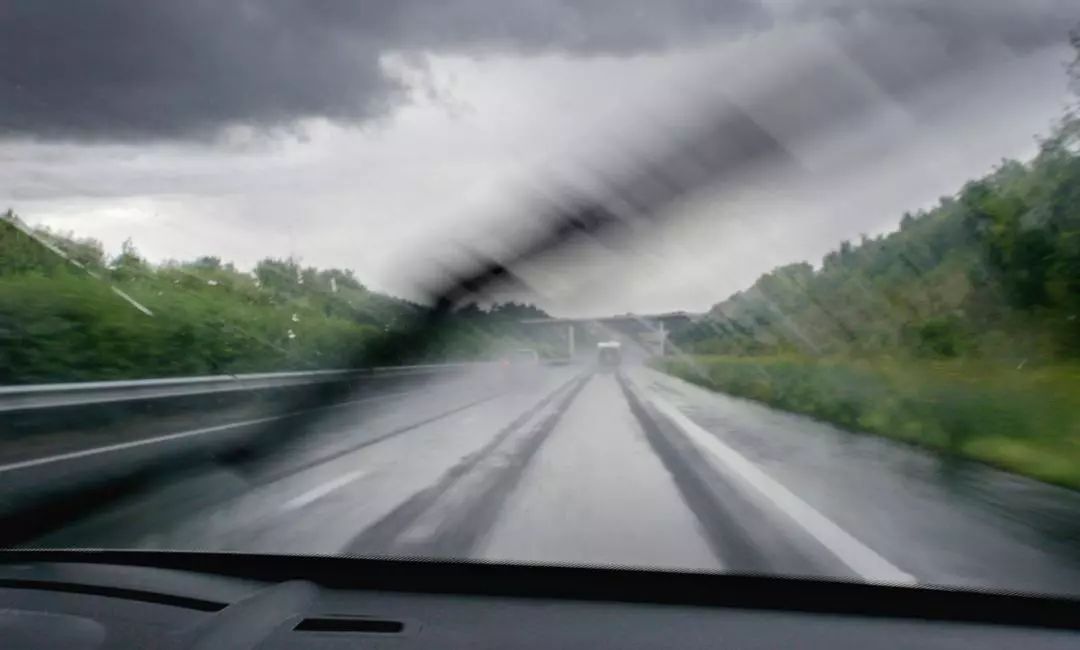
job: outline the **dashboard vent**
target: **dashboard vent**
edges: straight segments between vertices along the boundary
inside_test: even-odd
[[[297,631],[318,632],[342,632],[361,633],[394,634],[401,633],[405,625],[399,621],[370,618],[346,617],[325,617],[323,618],[306,618],[300,621],[293,629]]]

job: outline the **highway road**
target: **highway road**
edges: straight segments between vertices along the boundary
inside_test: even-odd
[[[282,553],[387,555],[653,567],[816,576],[910,584],[953,585],[1080,595],[1080,495],[973,464],[949,460],[884,439],[841,431],[819,422],[705,390],[637,365],[613,374],[567,365],[507,377],[491,369],[326,411],[311,433],[267,454],[192,464],[74,517],[25,544],[32,547],[192,549]]]

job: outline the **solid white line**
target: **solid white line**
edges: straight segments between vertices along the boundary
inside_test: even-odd
[[[286,511],[296,509],[307,505],[326,495],[351,483],[365,475],[367,473],[361,470],[357,470],[343,475],[333,480],[329,481],[290,500],[283,504],[282,509]]]
[[[293,416],[300,413],[395,397],[407,394],[411,391],[402,391],[385,395],[373,396],[300,411],[296,411],[278,415],[174,433],[148,439],[116,444],[41,458],[18,462],[0,466],[0,473],[20,469],[116,451],[178,439],[223,431],[228,429],[264,423]]]
[[[664,399],[650,393],[647,397],[657,410],[674,422],[686,436],[711,458],[738,476],[802,528],[843,563],[867,581],[898,584],[916,584],[914,576],[903,571],[864,544],[790,491],[746,458],[724,443],[715,435],[701,427]]]

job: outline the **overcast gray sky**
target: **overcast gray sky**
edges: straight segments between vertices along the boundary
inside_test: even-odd
[[[926,207],[1006,157],[1027,157],[1066,104],[1067,32],[1080,21],[1079,3],[1054,0],[733,0],[601,1],[508,0],[292,1],[0,0],[0,201],[28,221],[99,238],[113,251],[128,237],[152,260],[215,254],[247,268],[264,256],[300,256],[307,265],[351,267],[370,286],[409,296],[440,260],[467,246],[488,250],[505,233],[527,227],[539,198],[563,195],[567,187],[593,188],[598,177],[665,147],[722,111],[739,109],[779,142],[787,157],[783,169],[755,168],[733,182],[678,202],[663,228],[641,231],[638,240],[619,247],[576,247],[522,272],[543,305],[565,315],[705,309],[777,265],[807,259],[815,263],[841,240],[893,229],[903,211]]]

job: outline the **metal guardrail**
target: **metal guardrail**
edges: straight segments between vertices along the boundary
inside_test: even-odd
[[[345,370],[329,370],[186,377],[131,380],[41,384],[0,387],[0,413],[84,405],[166,398],[243,391],[261,390],[345,380],[417,376],[485,366],[486,362],[437,364]]]
[[[275,413],[264,417],[154,434],[104,446],[79,447],[60,454],[26,459],[0,466],[0,545],[28,537],[27,526],[46,525],[62,513],[76,512],[95,499],[111,498],[114,490],[145,477],[157,477],[174,470],[186,468],[253,445],[275,444],[281,440],[264,438],[269,422],[289,417],[297,413]],[[23,418],[62,418],[67,424],[83,422],[79,417],[72,417],[65,407],[81,411],[110,410],[109,404],[143,400],[170,399],[247,390],[266,390],[314,383],[340,381],[380,383],[387,380],[431,377],[494,366],[493,361],[344,370],[252,374],[0,387],[0,430],[7,432],[6,423]],[[544,365],[563,365],[570,360],[549,360]]]
[[[177,427],[183,430],[155,431],[113,444],[94,445],[92,437],[62,453],[22,459],[0,466],[0,544],[9,544],[33,534],[36,526],[48,526],[98,500],[112,498],[116,490],[128,490],[128,482],[162,476],[246,447],[281,442],[263,437],[270,423],[297,414],[293,413],[272,413],[245,420]],[[16,432],[10,424],[18,420],[41,421],[48,427],[58,417],[63,430],[79,428],[93,412],[148,401],[185,401],[189,395],[199,400],[217,393],[240,396],[239,391],[265,391],[328,382],[367,383],[377,384],[437,377],[488,365],[484,363],[459,363],[343,370],[331,370],[154,379],[13,386],[0,387],[0,430],[5,434]]]

